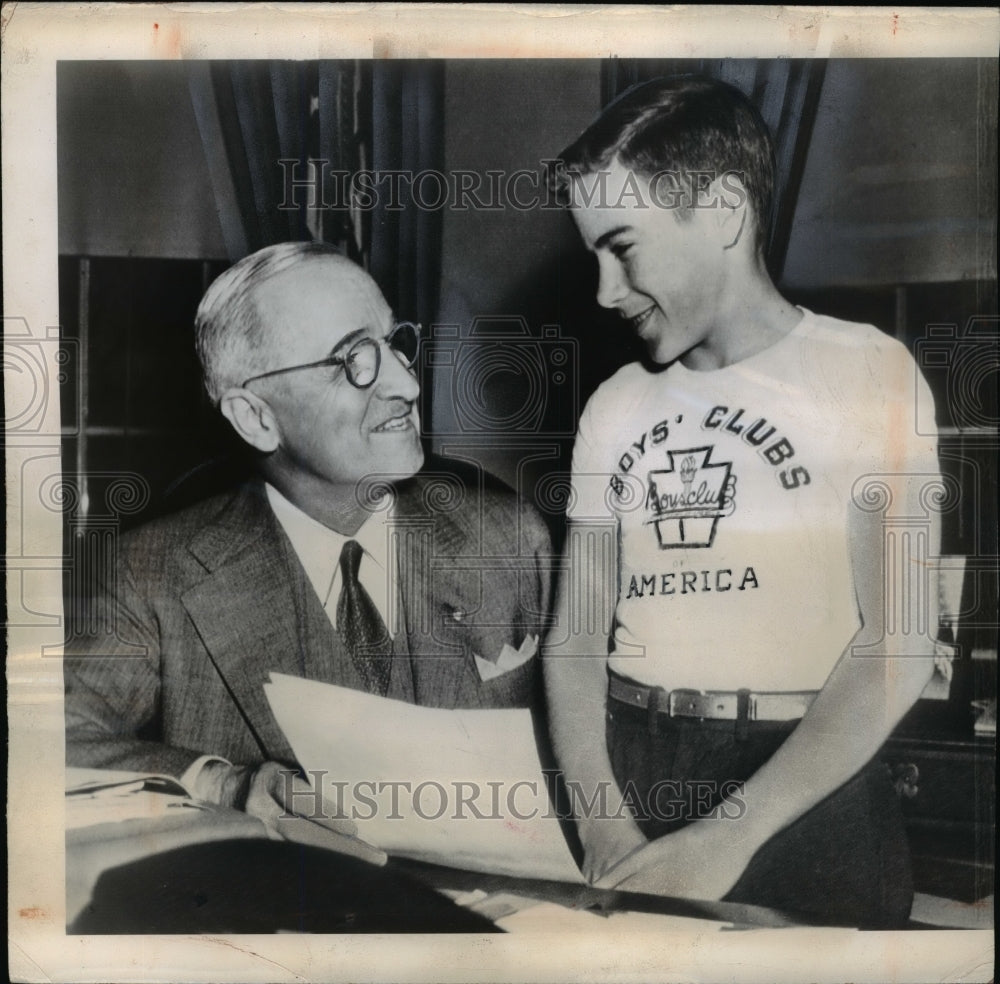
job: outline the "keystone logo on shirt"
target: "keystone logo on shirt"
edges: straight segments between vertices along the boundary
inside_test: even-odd
[[[667,452],[669,468],[649,472],[646,500],[646,524],[654,526],[661,549],[707,547],[712,545],[719,519],[732,514],[735,508],[736,477],[731,474],[732,462],[710,462],[714,446]]]

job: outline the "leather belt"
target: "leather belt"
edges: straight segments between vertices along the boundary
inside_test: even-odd
[[[609,697],[627,705],[647,710],[655,693],[659,697],[657,711],[667,716],[719,720],[737,720],[740,697],[747,699],[747,719],[757,721],[787,721],[801,718],[814,700],[817,692],[762,692],[702,691],[683,689],[668,692],[629,681],[613,674],[609,674]]]

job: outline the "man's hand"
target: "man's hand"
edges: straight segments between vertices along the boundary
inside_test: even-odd
[[[749,861],[739,850],[726,847],[726,842],[715,833],[721,821],[702,821],[690,824],[677,831],[663,836],[627,856],[595,883],[595,887],[650,894],[699,899],[709,901],[721,899],[733,888]]]
[[[319,815],[306,817],[295,812],[295,803],[316,803],[315,794],[310,785],[296,775],[290,775],[287,767],[275,762],[265,762],[251,774],[244,807],[245,812],[261,820],[273,839],[283,839],[350,855],[372,864],[383,865],[387,860],[386,853],[357,838],[357,825],[348,819]]]

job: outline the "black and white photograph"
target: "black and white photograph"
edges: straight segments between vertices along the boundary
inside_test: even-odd
[[[3,6],[3,229],[11,980],[990,980],[993,972],[998,575],[997,43],[997,10],[581,6],[29,4]]]

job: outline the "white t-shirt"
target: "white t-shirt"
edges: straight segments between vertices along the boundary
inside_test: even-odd
[[[573,458],[574,501],[568,514],[574,522],[618,520],[620,576],[610,668],[643,683],[677,689],[786,691],[820,689],[860,624],[849,561],[847,530],[848,504],[866,475],[908,473],[937,479],[936,434],[917,434],[917,421],[934,421],[932,396],[906,348],[874,327],[804,313],[796,327],[775,345],[737,364],[708,372],[689,371],[679,362],[655,373],[636,363],[624,367],[596,391],[581,416]]]

